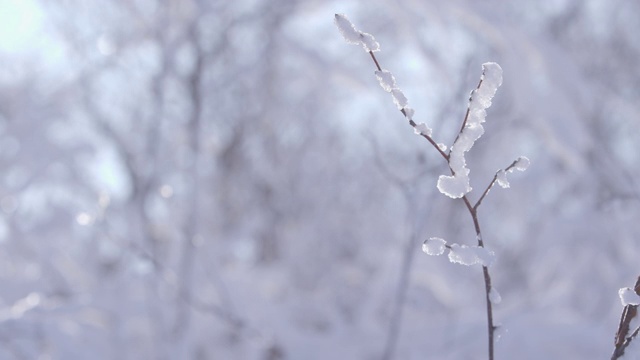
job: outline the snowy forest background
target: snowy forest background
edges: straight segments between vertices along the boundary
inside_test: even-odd
[[[522,154],[532,159],[528,172],[510,175],[511,189],[493,189],[479,210],[486,244],[498,257],[492,268],[493,283],[503,297],[493,316],[502,326],[496,352],[497,359],[597,359],[610,356],[621,310],[618,288],[632,285],[640,272],[640,118],[640,2],[620,0],[490,1],[299,1],[295,0],[183,1],[126,0],[104,2],[0,0],[0,359],[484,359],[486,352],[484,289],[480,267],[462,267],[419,250],[425,238],[436,235],[460,244],[475,244],[475,233],[462,205],[438,193],[435,180],[447,169],[435,151],[409,127],[377,83],[369,55],[345,43],[333,23],[334,13],[345,13],[364,31],[373,33],[382,46],[378,57],[393,73],[416,111],[415,120],[430,122],[437,140],[451,144],[464,115],[470,90],[476,86],[483,62],[497,61],[504,69],[504,82],[487,113],[486,132],[468,156],[475,197],[495,173]]]

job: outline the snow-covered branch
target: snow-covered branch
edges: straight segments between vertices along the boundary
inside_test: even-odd
[[[468,109],[462,127],[450,149],[449,156],[449,165],[453,175],[440,175],[437,186],[440,192],[452,198],[460,198],[472,190],[470,185],[469,174],[470,171],[467,166],[465,157],[465,153],[469,151],[477,140],[484,134],[484,129],[482,125],[485,121],[486,115],[486,109],[491,106],[491,101],[498,88],[502,83],[502,68],[496,63],[491,62],[483,64],[483,72],[478,87],[471,94]]]
[[[481,204],[483,200],[496,182],[499,186],[503,188],[509,188],[510,186],[507,178],[507,174],[517,170],[522,172],[526,170],[530,164],[530,161],[527,157],[521,156],[504,169],[498,170],[494,176],[492,180],[486,188],[476,203],[473,207],[476,211]]]
[[[366,52],[375,52],[380,50],[379,44],[371,34],[362,32],[356,29],[355,27],[345,15],[341,14],[335,14],[335,23],[344,38],[348,43],[358,45],[362,45]]]
[[[619,289],[619,297],[624,307],[615,339],[615,346],[614,351],[611,357],[611,360],[622,359],[632,344],[636,351],[639,349],[637,336],[640,332],[640,317],[638,314],[638,307],[640,304],[640,276],[639,276],[633,289],[628,287]]]
[[[396,106],[414,129],[415,133],[425,138],[440,154],[446,161],[452,175],[440,175],[436,186],[441,193],[451,198],[462,200],[471,216],[477,237],[477,246],[472,246],[453,244],[449,245],[442,238],[431,238],[423,243],[423,251],[431,255],[441,255],[448,249],[449,261],[469,266],[476,264],[482,265],[485,286],[485,291],[488,333],[488,359],[494,360],[494,334],[495,330],[492,306],[500,302],[502,298],[492,285],[488,268],[495,260],[495,254],[485,248],[477,214],[477,209],[496,181],[501,187],[509,187],[506,174],[516,169],[524,172],[530,161],[525,157],[521,157],[503,170],[498,171],[475,205],[472,205],[467,195],[471,190],[469,175],[470,171],[466,163],[465,155],[484,132],[483,124],[486,118],[486,109],[490,107],[492,99],[502,82],[502,69],[498,64],[491,62],[483,64],[483,72],[477,88],[471,94],[467,111],[460,130],[448,152],[445,145],[437,143],[433,138],[433,130],[425,123],[416,123],[414,119],[415,111],[409,105],[408,99],[398,86],[395,78],[390,71],[382,68],[374,53],[379,50],[379,45],[372,35],[358,31],[345,15],[335,14],[335,22],[346,41],[352,44],[360,44],[370,55],[375,64],[376,69],[375,74],[381,87],[390,94]]]
[[[391,72],[382,68],[374,53],[380,50],[379,44],[371,34],[365,33],[358,30],[355,27],[344,14],[335,14],[335,23],[347,43],[361,45],[370,55],[376,67],[375,74],[382,88],[391,95],[394,103],[413,128],[415,133],[427,139],[430,143],[441,155],[445,160],[449,161],[449,156],[446,152],[446,146],[438,143],[432,138],[432,129],[425,123],[417,123],[413,120],[415,112],[414,109],[408,106],[408,99],[403,92],[398,86],[395,78]]]

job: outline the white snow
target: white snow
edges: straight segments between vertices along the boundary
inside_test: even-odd
[[[484,247],[475,247],[476,251],[476,255],[478,258],[481,265],[489,267],[490,266],[495,262],[495,253],[491,251]]]
[[[495,288],[496,287],[491,287],[489,294],[489,300],[490,300],[492,304],[496,305],[500,303],[502,299],[500,294],[499,293]]]
[[[429,138],[432,134],[432,129],[428,127],[425,123],[418,123],[414,128],[414,132],[419,135],[429,136]]]
[[[640,295],[636,294],[634,290],[630,288],[626,287],[627,288],[621,288],[619,291],[619,296],[623,306],[632,305],[640,305]]]
[[[529,159],[521,155],[517,160],[514,161],[513,166],[509,166],[507,170],[498,170],[496,173],[496,183],[503,188],[509,188],[510,186],[509,182],[507,178],[507,173],[511,173],[515,170],[521,171],[525,171],[528,167],[530,163]]]
[[[489,266],[494,263],[495,257],[494,253],[483,247],[453,244],[447,247],[447,243],[444,239],[436,237],[432,237],[426,240],[425,240],[422,246],[422,250],[429,255],[442,255],[448,247],[450,251],[448,255],[450,262],[459,263],[465,265],[470,265],[479,264],[485,266]],[[498,296],[496,299],[500,298],[496,290],[495,294]]]
[[[391,89],[391,93],[393,97],[394,102],[400,111],[401,110],[408,106],[408,100],[402,91],[398,88]]]
[[[361,38],[361,42],[366,52],[376,52],[380,50],[380,48],[379,43],[375,40],[374,36],[368,33],[365,33],[361,32],[360,35]]]
[[[479,88],[475,90],[475,93],[472,97],[471,102],[477,104],[477,107],[472,107],[472,109],[477,109],[479,116],[483,110],[491,106],[491,101],[497,90],[497,88],[501,86],[502,82],[502,69],[496,62],[489,62],[484,64],[483,65],[483,74],[481,78],[482,82]],[[483,122],[485,118],[478,118],[478,121]]]
[[[450,261],[455,263],[459,263],[463,265],[467,265],[467,266],[475,264],[479,261],[473,248],[471,248],[465,245],[451,244],[450,251],[448,256]]]
[[[440,175],[438,182],[438,188],[440,192],[452,198],[460,198],[472,190],[468,179],[469,170],[466,166],[465,153],[471,149],[473,145],[484,133],[484,129],[481,124],[485,121],[486,115],[486,109],[491,105],[491,101],[502,81],[502,69],[497,63],[484,63],[480,86],[471,93],[469,105],[469,113],[464,127],[452,146],[449,160],[449,164],[454,174],[450,176],[446,175]]]
[[[381,71],[375,71],[375,74],[381,86],[385,91],[390,92],[393,90],[391,89],[397,88],[396,82],[395,78],[391,72],[387,70],[383,70]]]
[[[415,111],[414,109],[409,107],[404,107],[406,108],[403,108],[406,118],[410,120],[413,120],[413,117],[415,113]]]
[[[361,34],[344,14],[335,14],[335,23],[344,38],[348,43],[355,44],[361,44],[361,38],[360,34]]]
[[[506,172],[503,170],[499,170],[496,174],[496,180],[499,186],[500,186],[503,188],[508,188],[511,186],[510,185],[507,179]]]
[[[345,40],[349,43],[362,45],[367,52],[375,52],[380,50],[379,44],[375,39],[373,35],[359,31],[344,14],[335,14],[335,23]],[[381,87],[387,92],[391,93],[394,102],[399,110],[403,111],[407,119],[412,120],[415,113],[415,109],[408,107],[408,100],[401,89],[397,85],[395,78],[390,71],[385,69],[374,71]],[[432,130],[425,123],[421,123],[415,129],[416,134],[431,136]]]
[[[438,143],[437,145],[440,150],[444,152],[445,151],[447,150],[447,146],[446,145],[442,143]]]
[[[379,51],[379,44],[371,34],[362,32],[356,29],[354,25],[348,19],[344,14],[335,14],[335,23],[338,28],[346,41],[349,43],[362,45],[366,52],[370,52],[368,51],[374,52]]]
[[[485,266],[490,266],[494,262],[495,258],[494,253],[482,247],[475,246],[471,247],[464,245],[453,244],[449,246],[450,251],[448,257],[451,262],[457,263],[468,266],[478,264]]]
[[[501,324],[495,324],[496,328],[494,332],[494,337],[496,338],[496,342],[499,342],[502,338],[504,336],[509,332],[508,328]]]
[[[399,110],[403,111],[407,119],[412,120],[415,113],[414,109],[408,106],[408,100],[402,91],[397,86],[395,78],[391,72],[387,70],[383,70],[379,71],[374,71],[381,87],[392,95],[394,103],[395,103]],[[424,129],[423,133],[416,130],[416,134],[426,134],[431,135],[431,129],[423,123]]]
[[[524,171],[528,168],[530,164],[530,160],[526,157],[524,156],[520,156],[517,160],[515,165],[514,166],[516,170],[520,171]]]
[[[442,255],[445,251],[446,247],[446,240],[436,237],[432,237],[426,240],[425,240],[422,246],[422,250],[426,253],[434,256],[438,255]]]
[[[438,180],[437,185],[438,190],[442,193],[452,198],[459,198],[463,196],[471,190],[469,183],[468,175],[450,176],[441,175]]]

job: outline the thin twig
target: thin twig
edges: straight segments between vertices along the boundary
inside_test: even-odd
[[[449,162],[449,155],[442,150],[438,145],[433,138],[425,134],[420,133],[420,135],[429,141],[433,147],[437,150],[446,161]],[[413,120],[409,120],[409,124],[415,129],[417,125]],[[406,113],[403,108],[401,111],[406,118]]]
[[[420,135],[429,141],[431,145],[435,148],[448,163],[449,161],[449,155],[440,148],[435,140],[431,136],[424,134],[420,133]],[[372,51],[368,51],[372,59],[373,60],[378,71],[383,71],[375,55]],[[415,129],[417,125],[412,119],[409,119],[409,124]],[[407,118],[407,114],[404,108],[399,111]]]
[[[486,188],[476,203],[472,208],[477,209],[480,205],[485,197],[491,189],[497,180],[499,172],[502,171],[508,172],[510,170],[514,168],[518,161],[519,160],[514,160],[513,163],[504,169],[503,170],[499,170],[494,176],[492,180]]]

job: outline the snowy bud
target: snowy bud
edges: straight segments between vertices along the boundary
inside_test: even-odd
[[[524,156],[520,156],[516,161],[515,166],[514,164],[515,169],[519,170],[520,171],[524,171],[528,168],[530,164],[530,160],[526,157]]]
[[[395,88],[391,90],[391,93],[393,97],[394,102],[398,108],[400,110],[408,106],[408,100],[404,94],[400,89],[396,88]]]
[[[510,185],[507,178],[506,171],[502,170],[499,170],[496,174],[496,181],[500,187],[501,186],[503,188],[508,188],[511,186]]]
[[[380,46],[378,42],[375,40],[374,36],[368,33],[362,33],[361,31],[360,36],[361,42],[366,52],[376,52],[380,50]]]
[[[335,14],[335,23],[344,38],[348,43],[355,44],[361,44],[361,34],[344,14]]]
[[[414,128],[414,132],[419,135],[428,136],[430,137],[432,134],[432,129],[427,126],[427,124],[423,123],[418,123]]]
[[[375,74],[381,86],[385,91],[390,92],[395,88],[397,87],[395,78],[391,72],[387,70],[383,70],[381,71],[375,71]]]
[[[621,288],[619,291],[619,296],[621,300],[623,306],[631,305],[635,305],[636,306],[640,305],[640,295],[636,294],[636,293],[633,289],[626,287],[628,288]]]
[[[422,250],[426,253],[434,256],[441,255],[445,252],[446,246],[446,242],[444,239],[433,237],[425,240],[422,246]]]
[[[438,190],[443,194],[449,197],[454,199],[463,197],[467,193],[472,190],[471,188],[468,175],[464,173],[463,169],[460,170],[462,171],[454,176],[440,175],[438,179],[437,186]]]
[[[375,39],[373,35],[359,31],[355,27],[350,21],[344,14],[335,14],[335,18],[334,20],[336,25],[346,41],[351,44],[358,44],[362,45],[367,52],[374,52],[379,51],[379,43]]]
[[[413,120],[413,117],[415,113],[415,111],[414,109],[409,107],[406,107],[402,109],[404,113],[406,118],[409,120]]]

